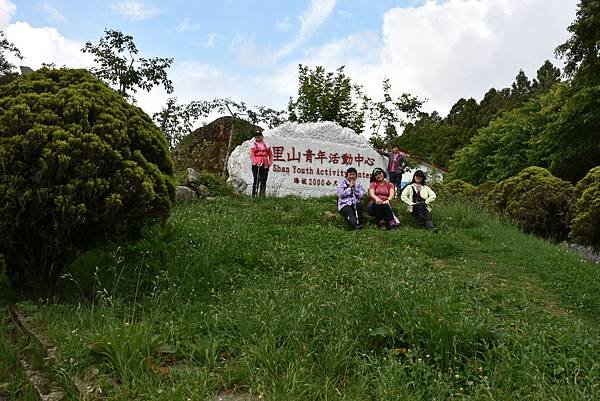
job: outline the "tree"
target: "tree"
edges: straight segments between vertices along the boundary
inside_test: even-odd
[[[537,78],[533,80],[532,88],[535,92],[540,93],[544,93],[548,91],[556,84],[560,82],[561,73],[560,69],[556,67],[547,59],[544,64],[537,70],[536,76]]]
[[[166,70],[173,64],[173,58],[146,58],[138,57],[138,50],[133,41],[133,37],[116,30],[105,30],[105,36],[101,38],[99,43],[95,45],[88,41],[81,52],[94,55],[94,61],[100,66],[90,69],[96,76],[115,87],[120,95],[126,98],[131,98],[138,88],[149,92],[155,86],[162,85],[169,94],[173,92],[172,82],[168,79]]]
[[[18,74],[13,73],[15,66],[7,60],[7,55],[11,54],[15,57],[22,59],[19,49],[14,46],[5,36],[5,33],[0,29],[0,83],[8,80],[7,78],[14,77]]]
[[[592,86],[583,86],[577,85],[559,87],[557,102],[559,107],[554,118],[546,125],[532,148],[537,154],[536,158],[544,160],[553,174],[575,183],[586,175],[589,170],[596,166],[600,165],[600,85]]]
[[[440,121],[434,121],[426,113],[421,113],[418,120],[413,124],[408,124],[402,135],[397,139],[399,144],[409,150],[411,154],[418,155],[446,167],[456,153],[470,144],[482,129],[489,126],[495,119],[500,118],[506,113],[522,106],[529,100],[547,93],[559,83],[560,71],[547,60],[538,70],[536,78],[532,83],[521,69],[511,87],[498,90],[493,88],[487,91],[479,104],[474,98],[467,99],[461,98],[454,104],[446,117]],[[476,171],[477,183],[486,178],[479,174],[486,165],[482,160],[476,161],[470,156],[481,155],[480,151],[493,151],[493,147],[487,147],[497,138],[493,136],[485,139],[477,139],[478,143],[471,149],[461,155],[466,164],[461,163],[461,174],[472,175],[471,171]],[[457,176],[457,178],[468,180],[465,176]],[[529,128],[524,126],[525,131]]]
[[[497,91],[495,88],[491,88],[484,96],[479,105],[478,120],[478,128],[485,127],[495,118],[499,116],[503,112],[511,109],[512,105],[510,89],[506,88]]]
[[[596,84],[600,83],[600,1],[596,0],[580,0],[575,21],[567,29],[573,34],[566,42],[556,48],[555,53],[566,60],[565,69],[565,73],[571,77],[575,77],[577,82],[584,84]]]
[[[545,158],[549,153],[548,147],[541,148],[539,142],[548,124],[555,120],[560,103],[560,92],[557,88],[546,95],[533,98],[520,107],[506,112],[501,116],[491,121],[489,125],[479,130],[469,144],[456,152],[450,164],[451,173],[453,177],[462,179],[473,184],[479,184],[489,180],[500,181],[516,174],[523,169],[532,165],[548,167],[548,162]]]
[[[23,282],[32,295],[51,296],[64,269],[81,253],[107,241],[117,241],[136,236],[144,224],[165,221],[174,200],[173,166],[165,139],[152,121],[140,108],[133,106],[86,70],[55,69],[51,70],[43,68],[0,87],[0,238],[0,252],[4,257],[13,286]]]
[[[263,122],[270,128],[281,124],[286,120],[284,112],[261,106],[250,107],[243,102],[238,102],[225,98],[218,98],[208,101],[193,101],[184,105],[177,104],[176,98],[171,98],[160,112],[154,114],[153,118],[159,126],[170,144],[171,151],[175,150],[176,146],[183,137],[190,134],[193,126],[198,119],[206,116],[215,111],[222,115],[227,113],[234,118],[229,134],[228,145],[223,162],[222,176],[226,174],[227,161],[236,141],[236,132],[241,131],[247,131],[246,120],[255,125]]]
[[[206,114],[191,104],[177,104],[177,98],[169,98],[166,104],[161,111],[153,114],[153,119],[157,124],[164,135],[172,152],[181,139],[190,133],[194,123],[197,119]]]
[[[523,70],[520,70],[518,74],[515,79],[515,81],[512,85],[511,91],[511,95],[515,98],[520,99],[524,99],[530,94],[532,87],[531,81],[529,79],[526,75]]]
[[[582,180],[577,183],[576,188],[576,195],[577,199],[573,207],[573,218],[571,224],[571,230],[570,237],[579,244],[593,246],[596,250],[600,250],[600,224],[597,223],[600,221],[600,165],[590,170]]]
[[[199,118],[208,116],[211,112],[216,111],[221,114],[228,114],[237,118],[245,119],[254,124],[264,123],[267,127],[272,128],[281,124],[287,120],[285,111],[276,110],[263,106],[256,106],[252,107],[248,106],[243,102],[238,102],[225,98],[216,98],[210,101],[193,101],[186,104],[177,104],[177,98],[169,98],[166,104],[161,111],[154,114],[153,118],[165,135],[172,151],[182,138],[191,133],[192,128]]]
[[[379,143],[384,144],[384,147],[388,147],[397,141],[399,137],[396,127],[402,127],[406,125],[407,119],[414,119],[418,114],[424,102],[416,97],[405,92],[394,100],[390,94],[391,86],[389,79],[385,78],[382,83],[383,95],[383,100],[376,102],[369,98],[365,98],[369,108],[368,118],[371,123],[371,137],[370,141],[374,144]],[[384,130],[384,135],[382,138],[379,133],[382,127]]]
[[[314,70],[299,64],[299,79],[298,98],[294,100],[290,98],[288,108],[290,121],[307,122],[330,121],[336,122],[342,126],[350,128],[359,133],[363,131],[365,123],[365,117],[368,107],[368,98],[364,97],[361,86],[352,84],[350,78],[345,75],[345,67],[341,66],[335,73],[326,71],[322,66],[317,66]],[[356,101],[363,102],[360,106]]]

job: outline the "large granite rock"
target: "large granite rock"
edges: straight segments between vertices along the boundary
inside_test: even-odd
[[[190,188],[186,186],[176,186],[176,204],[178,205],[182,205],[193,201],[197,199],[197,196],[195,191]]]
[[[187,168],[186,171],[186,186],[191,187],[191,185],[196,184],[199,182],[199,173],[193,168]]]
[[[232,117],[222,117],[215,120],[206,126],[198,128],[187,137],[179,143],[174,151],[174,160],[178,170],[191,167],[198,171],[206,171],[218,174],[223,173],[224,163],[228,150],[232,150],[246,140],[251,139],[257,130],[262,130],[262,128],[240,119]],[[231,149],[228,149],[230,136],[233,133],[231,144]]]
[[[345,171],[351,166],[358,170],[358,179],[366,189],[369,184],[370,173],[376,167],[386,168],[386,159],[374,150],[367,139],[348,128],[344,128],[333,122],[321,122],[319,123],[286,123],[276,128],[263,131],[265,141],[274,149],[274,162],[269,172],[267,183],[267,195],[272,196],[296,195],[306,197],[334,195],[339,180],[344,178]],[[244,142],[232,152],[228,162],[228,170],[231,183],[246,194],[251,194],[253,180],[249,152],[253,139]],[[241,182],[247,186],[242,190]]]
[[[186,185],[190,188],[195,191],[197,195],[203,198],[209,197],[211,194],[209,188],[204,185],[200,183],[200,175],[195,169],[191,168],[186,168]]]

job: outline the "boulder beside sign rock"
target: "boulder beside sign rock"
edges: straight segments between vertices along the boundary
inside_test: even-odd
[[[376,167],[385,168],[387,160],[373,149],[367,139],[348,128],[344,128],[333,122],[305,123],[294,123],[290,122],[273,129],[263,131],[264,139],[273,149],[274,161],[269,171],[266,190],[268,196],[280,196],[295,195],[303,197],[313,197],[335,195],[338,182],[344,178],[345,171],[351,166],[358,170],[358,180],[367,190],[371,171]],[[232,152],[228,161],[229,181],[244,193],[251,194],[253,180],[249,152],[254,140],[252,139],[243,143]],[[243,189],[242,181],[247,186]]]
[[[196,192],[190,188],[186,186],[176,186],[176,204],[178,205],[182,205],[193,201],[197,199],[198,198]]]
[[[200,175],[195,169],[191,168],[186,168],[186,186],[190,188],[195,191],[198,196],[202,198],[205,198],[211,195],[209,188],[204,185],[200,183]]]

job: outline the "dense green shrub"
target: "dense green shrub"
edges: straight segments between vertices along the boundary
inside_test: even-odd
[[[578,243],[584,245],[590,245],[597,249],[600,249],[600,165],[590,170],[588,174],[575,187],[577,199],[573,209],[573,217],[571,225],[571,237]]]
[[[459,179],[455,179],[444,184],[445,188],[448,195],[456,199],[465,200],[469,199],[476,188],[475,186],[464,181]]]
[[[484,202],[491,191],[495,190],[497,183],[493,181],[487,181],[477,186],[470,194],[471,199],[477,201]]]
[[[42,69],[0,87],[0,239],[0,253],[4,255],[10,279],[23,281],[34,295],[51,293],[64,268],[82,252],[108,240],[118,240],[137,235],[144,224],[166,220],[174,199],[173,168],[165,139],[149,117],[140,109],[129,104],[115,92],[87,71],[64,69],[56,70]]]
[[[570,209],[575,198],[575,190],[570,183],[554,176],[544,168],[538,167],[528,167],[515,176],[509,178],[501,182],[489,193],[487,200],[491,208],[498,213],[505,214],[526,232],[530,232],[546,238],[558,241],[565,239],[569,233]]]
[[[197,182],[207,187],[210,191],[211,195],[216,196],[228,196],[234,193],[233,187],[227,183],[225,179],[220,176],[219,175],[204,171],[200,171]]]

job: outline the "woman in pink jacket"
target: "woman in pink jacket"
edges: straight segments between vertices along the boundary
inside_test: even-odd
[[[254,138],[255,142],[251,145],[250,152],[252,166],[253,182],[252,195],[253,197],[257,196],[257,191],[261,197],[265,196],[266,185],[269,169],[273,161],[273,153],[271,147],[265,142],[261,131],[257,131]]]

